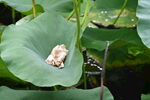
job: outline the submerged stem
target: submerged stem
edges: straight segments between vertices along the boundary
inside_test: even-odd
[[[33,16],[35,19],[36,15],[36,11],[35,4],[35,0],[32,0],[33,13]]]
[[[105,73],[105,69],[107,58],[108,51],[109,45],[109,41],[106,41],[106,45],[104,55],[104,59],[102,67],[101,78],[100,77],[101,82],[100,95],[100,100],[103,100],[103,91],[104,85]]]
[[[12,7],[12,22],[15,23],[15,11]]]
[[[128,0],[125,0],[121,9],[118,15],[113,24],[114,25],[115,25],[123,12],[127,4]]]

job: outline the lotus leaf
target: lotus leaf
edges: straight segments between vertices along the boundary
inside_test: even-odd
[[[66,20],[62,17],[57,14],[58,13],[48,12],[50,13],[45,12],[37,17],[31,21],[20,25],[11,25],[6,28],[2,36],[2,42],[0,47],[1,51],[1,56],[4,61],[5,61],[8,68],[14,75],[23,80],[31,83],[38,86],[52,86],[56,85],[69,86],[76,84],[79,80],[81,76],[82,72],[82,68],[83,60],[81,53],[80,53],[78,48],[75,47],[75,34],[76,29],[75,24],[72,23]],[[65,44],[67,49],[69,50],[69,53],[65,61],[65,68],[61,69],[45,63],[45,60],[48,56],[53,48],[54,47],[60,44]]]

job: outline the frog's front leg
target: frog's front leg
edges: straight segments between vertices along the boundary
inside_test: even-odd
[[[64,68],[64,63],[62,62],[59,67],[60,68]]]

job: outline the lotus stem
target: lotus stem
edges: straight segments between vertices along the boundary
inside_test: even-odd
[[[76,43],[77,49],[78,47],[81,53],[82,49],[81,51],[80,37],[81,30],[80,19],[80,2],[82,1],[78,0],[73,0],[74,2],[74,8],[76,16],[77,26],[77,33],[76,37],[77,35],[76,39]],[[84,86],[85,90],[87,88],[86,79],[86,77],[85,68],[83,64],[83,74]]]
[[[70,19],[74,14],[75,12],[75,8],[74,8],[67,18],[69,21]],[[80,8],[81,6],[80,2],[82,1],[79,0],[77,1],[78,3],[76,7],[79,9],[79,13],[80,12]]]
[[[81,28],[83,26],[86,20],[89,10],[89,8],[90,0],[87,0],[86,6],[84,14],[84,16],[81,23]]]
[[[76,45],[80,50],[81,53],[80,40],[80,34],[81,30],[80,21],[80,13],[78,5],[79,5],[77,0],[73,0],[74,2],[74,7],[76,16],[77,24],[77,30],[76,41]]]
[[[123,12],[128,2],[128,0],[125,0],[121,9],[118,15],[113,24],[114,25],[115,25]]]
[[[12,22],[15,23],[15,11],[12,7]]]
[[[73,15],[74,15],[75,11],[74,8],[67,18],[69,21],[70,19]]]
[[[36,11],[35,4],[35,0],[32,0],[32,4],[33,12],[33,16],[35,19],[36,15]]]
[[[79,13],[81,10],[81,0],[77,0],[78,4]]]
[[[103,100],[103,94],[104,90],[103,92],[104,84],[105,74],[105,70],[107,58],[108,51],[109,45],[109,41],[106,41],[106,45],[104,55],[104,59],[102,67],[101,78],[100,77],[101,82],[100,95],[100,100]]]

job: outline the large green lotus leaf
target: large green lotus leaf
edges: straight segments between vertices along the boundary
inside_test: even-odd
[[[44,9],[45,11],[54,10],[64,11],[72,9],[72,1],[70,0],[35,0],[36,4],[41,5]],[[6,4],[12,7],[18,11],[22,12],[26,12],[32,9],[32,0],[0,0],[0,2],[3,2],[8,3]]]
[[[23,99],[30,100],[99,100],[100,98],[100,88],[96,88],[87,90],[77,89],[70,90],[56,91],[41,91],[25,90],[16,90],[10,89],[6,87],[0,87],[0,94],[1,100],[25,100]],[[107,88],[105,86],[104,91],[104,99],[102,100],[114,100],[111,94]]]
[[[1,55],[2,59],[6,62],[7,65],[9,70],[16,76],[21,79],[25,81],[33,83],[34,85],[41,86],[52,86],[57,85],[70,86],[76,84],[80,78],[82,73],[82,69],[83,59],[81,54],[79,51],[75,46],[75,32],[76,28],[74,24],[66,20],[62,17],[55,13],[49,12],[51,13],[44,13],[40,15],[31,21],[27,23],[20,25],[11,25],[6,28],[2,36],[1,51]],[[61,69],[45,63],[45,59],[47,58],[51,51],[55,46],[60,44],[65,44],[68,50],[69,50],[69,54],[66,59],[65,62],[65,68]]]
[[[82,39],[82,45],[87,48],[93,48],[99,50],[104,50],[106,42],[105,44],[105,41],[109,41],[114,42],[117,40],[122,40],[127,42],[130,43],[137,45],[141,45],[142,47],[143,43],[142,44],[141,40],[136,31],[136,30],[124,28],[118,29],[106,29],[100,28],[102,29],[92,28],[86,28],[86,29],[83,34]]]
[[[150,4],[149,0],[139,0],[138,4],[137,15],[139,19],[139,22],[137,28],[138,33],[142,40],[145,45],[150,48],[150,16],[149,18],[150,13],[149,8],[150,10]]]

